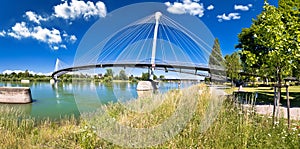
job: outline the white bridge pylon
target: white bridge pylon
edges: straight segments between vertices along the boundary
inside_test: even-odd
[[[151,71],[149,75],[149,79],[152,80],[153,80],[154,76],[155,62],[156,52],[157,40],[158,28],[159,24],[159,20],[162,15],[162,13],[160,12],[156,12],[155,15],[155,25],[154,32],[153,41],[152,50],[151,65]]]
[[[55,67],[54,71],[56,71],[70,67],[71,66],[67,64],[58,58],[56,60]]]
[[[55,64],[54,72],[59,72],[57,71],[62,70],[66,68],[70,68],[70,65],[68,65],[64,62],[62,61],[58,58],[57,57]],[[59,75],[52,75],[52,78],[56,81],[57,80]]]

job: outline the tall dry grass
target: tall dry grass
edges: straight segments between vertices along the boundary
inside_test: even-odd
[[[173,126],[181,121],[187,121],[177,127],[178,132],[174,133],[175,129],[169,130],[162,130],[166,132],[166,135],[174,135],[163,142],[158,142],[149,148],[300,148],[300,121],[293,121],[292,129],[288,130],[282,118],[275,126],[272,122],[272,118],[256,114],[252,109],[244,110],[235,104],[230,100],[225,100],[220,96],[216,96],[215,92],[211,90],[204,85],[199,85],[185,90],[173,90],[163,95],[159,94],[144,97],[138,100],[133,100],[126,103],[111,103],[102,107],[100,111],[83,115],[80,120],[73,118],[64,118],[59,121],[55,121],[48,120],[38,121],[32,118],[23,117],[21,112],[12,108],[4,108],[0,109],[0,148],[122,148],[122,142],[117,145],[106,139],[99,137],[99,126],[106,126],[100,131],[113,132],[110,125],[106,122],[112,119],[120,125],[137,129],[144,128],[149,129],[158,126],[175,116],[179,119],[171,119],[169,127],[164,128],[173,128]],[[134,138],[129,139],[127,146],[134,147]],[[161,135],[158,131],[154,137],[158,137]],[[225,102],[218,102],[223,99]],[[144,140],[147,146],[147,140]]]

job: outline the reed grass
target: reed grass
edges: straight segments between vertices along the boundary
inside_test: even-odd
[[[256,114],[252,109],[244,110],[235,104],[230,100],[223,101],[218,112],[210,114],[208,113],[211,105],[218,106],[217,103],[212,102],[210,91],[206,86],[200,85],[186,90],[173,90],[164,95],[154,95],[157,97],[145,98],[127,103],[111,103],[102,107],[107,111],[109,117],[113,118],[120,124],[135,128],[149,128],[157,126],[168,119],[180,105],[181,101],[189,100],[193,98],[197,99],[197,104],[192,116],[179,133],[169,139],[161,144],[148,147],[151,148],[298,148],[300,145],[300,121],[293,121],[291,129],[287,129],[283,118],[274,125],[271,117]],[[73,117],[69,118],[64,118],[59,121],[44,120],[40,121],[31,118],[25,117],[16,109],[5,107],[0,110],[0,148],[98,148],[123,148],[114,144],[98,136],[96,127],[86,116],[92,117],[101,122],[107,118],[91,114],[84,115],[79,121]],[[208,115],[213,117],[212,121],[207,121],[203,118]],[[202,94],[199,94],[199,90],[202,90]]]

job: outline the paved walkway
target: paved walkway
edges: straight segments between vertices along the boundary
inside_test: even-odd
[[[272,116],[273,114],[273,105],[255,105],[254,107],[257,113],[259,114],[263,114],[268,116]],[[294,108],[290,108],[290,118],[293,120],[300,120],[300,108],[298,107],[292,107]],[[279,116],[282,117],[287,118],[287,108],[285,107],[280,107],[280,109]],[[247,108],[251,105],[246,104],[244,105],[242,106],[246,108]]]

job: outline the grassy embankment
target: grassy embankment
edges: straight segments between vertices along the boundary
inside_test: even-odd
[[[144,99],[131,102],[126,105],[127,107],[144,109],[148,107],[150,112],[143,113],[131,111],[124,107],[124,103],[114,103],[104,106],[108,114],[121,124],[127,126],[138,128],[149,128],[163,122],[168,119],[180,105],[183,100],[197,99],[196,109],[191,119],[184,128],[175,136],[163,144],[152,147],[155,148],[296,148],[300,146],[300,121],[293,121],[292,130],[286,130],[285,121],[273,126],[271,118],[260,115],[256,115],[254,111],[242,111],[239,107],[235,107],[230,101],[223,102],[222,106],[215,120],[206,131],[200,131],[205,124],[203,119],[206,114],[211,99],[209,99],[210,95],[205,86],[201,85],[187,91],[182,91],[174,90],[169,92],[168,95],[157,95],[158,97],[153,100]],[[0,148],[102,148],[122,148],[100,138],[95,134],[95,126],[85,119],[82,119],[78,121],[73,118],[63,119],[59,122],[45,121],[39,122],[30,118],[22,118],[21,114],[16,109],[4,108],[0,110]],[[151,111],[151,106],[146,106],[159,104],[159,107]],[[204,89],[203,93],[199,96],[198,91],[200,88]],[[191,95],[195,95],[195,97],[186,96],[187,94]],[[101,121],[101,117],[95,117],[97,119]],[[164,100],[157,100],[162,97]]]

